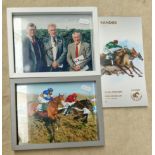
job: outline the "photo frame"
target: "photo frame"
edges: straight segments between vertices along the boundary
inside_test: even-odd
[[[13,150],[20,150],[41,149],[60,148],[81,147],[96,146],[100,146],[104,145],[104,136],[102,108],[101,87],[100,76],[87,76],[83,77],[69,77],[63,78],[63,82],[61,77],[53,78],[22,78],[10,79],[11,85],[11,112],[12,134],[12,146]],[[92,111],[94,113],[87,113],[88,119],[86,122],[82,120],[84,119],[86,113],[82,112],[83,117],[77,120],[73,119],[76,113],[73,112],[73,108],[76,112],[80,108],[75,106],[72,107],[72,112],[67,115],[63,113],[56,113],[60,118],[59,127],[56,131],[56,126],[52,127],[52,132],[48,132],[46,124],[47,120],[43,119],[44,115],[39,115],[42,117],[36,117],[36,113],[39,111],[34,110],[35,104],[37,101],[36,95],[38,98],[43,95],[39,95],[44,89],[50,87],[54,88],[52,89],[54,96],[60,95],[60,90],[65,92],[65,99],[68,94],[74,90],[74,94],[77,93],[77,96],[81,98],[76,101],[81,105],[82,103],[81,97],[87,96],[87,101],[91,101],[90,104],[97,107],[95,108],[84,107],[90,110],[93,109],[97,109]],[[84,105],[86,105],[90,102],[84,102]],[[53,141],[49,141],[49,135],[52,140]],[[50,105],[50,102],[48,102],[48,109]],[[50,115],[46,116],[51,119]],[[52,133],[55,135],[51,138]],[[75,101],[72,105],[76,105]],[[53,105],[55,100],[53,100]],[[96,104],[91,104],[94,102]],[[67,85],[67,87],[64,86]],[[67,100],[64,101],[67,102]]]
[[[8,46],[9,68],[9,74],[10,78],[38,77],[49,77],[74,76],[81,76],[81,74],[86,76],[93,75],[100,75],[100,68],[98,43],[97,39],[98,33],[98,22],[97,7],[38,7],[34,7],[29,8],[25,7],[26,8],[7,8],[7,18],[8,40]],[[33,26],[35,27],[39,37],[44,36],[43,39],[47,37],[48,33],[47,31],[47,27],[49,23],[54,23],[59,29],[59,33],[62,38],[67,36],[68,34],[73,37],[73,33],[77,31],[82,37],[86,44],[80,44],[85,48],[82,50],[86,50],[87,46],[89,47],[90,55],[89,57],[78,54],[75,59],[72,55],[70,59],[68,55],[62,60],[66,60],[69,66],[69,70],[63,63],[64,68],[61,70],[62,61],[58,61],[54,60],[58,64],[53,64],[53,59],[51,60],[52,62],[48,64],[47,60],[45,60],[46,64],[43,66],[49,66],[47,67],[37,67],[42,65],[38,64],[43,60],[42,53],[38,56],[35,52],[43,47],[37,42],[37,48],[39,44],[39,48],[35,51],[33,45],[33,56],[27,48],[32,48],[32,45],[27,45],[30,43],[24,44],[23,41],[23,36],[27,33],[27,29],[26,25]],[[69,50],[74,53],[75,49],[68,46],[71,41],[71,39],[68,40],[65,38],[63,39],[68,41],[66,41],[66,49],[69,54]],[[80,65],[76,64],[76,63],[77,59],[84,62],[85,65]],[[22,51],[27,47],[26,54],[22,55]],[[76,68],[79,71],[72,71],[72,69],[75,70],[74,66],[78,66],[80,69]],[[61,71],[54,71],[55,68]],[[88,61],[86,60],[91,60],[87,66]],[[72,66],[72,60],[75,64]],[[82,47],[79,48],[81,52]],[[57,52],[56,56],[59,57]],[[52,66],[54,69],[51,71]],[[62,25],[66,25],[63,28]],[[46,47],[45,51],[48,51]],[[34,58],[34,53],[36,54]],[[63,69],[66,69],[65,72]],[[65,36],[65,32],[67,35]],[[40,56],[40,60],[38,57]],[[35,68],[39,68],[38,70]],[[46,44],[46,38],[45,41]],[[83,41],[80,42],[83,43]],[[45,69],[39,69],[41,68]],[[44,53],[48,52],[43,52]]]

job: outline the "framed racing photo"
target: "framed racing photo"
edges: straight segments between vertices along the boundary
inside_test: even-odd
[[[67,76],[94,75],[100,75],[100,69],[99,56],[98,43],[97,39],[98,35],[98,27],[97,8],[93,7],[45,7],[37,8],[8,8],[7,11],[8,40],[9,71],[11,78],[30,77],[38,77]]]
[[[12,142],[12,146],[13,150],[45,149],[56,148],[84,147],[100,146],[104,145],[104,138],[103,119],[102,108],[101,89],[100,76],[84,77],[64,78],[62,82],[62,77],[48,78],[19,78],[11,79],[11,102]]]

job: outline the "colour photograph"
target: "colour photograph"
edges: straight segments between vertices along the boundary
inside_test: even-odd
[[[13,32],[14,40],[13,44],[14,44],[15,73],[25,73],[48,72],[63,72],[76,71],[74,72],[83,71],[93,71],[92,52],[92,45],[93,40],[92,29],[93,25],[92,20],[92,15],[86,14],[56,14],[49,14],[43,15],[45,14],[27,15],[17,15],[13,16]]]
[[[97,113],[96,102],[96,83],[92,81],[84,82],[72,82],[46,83],[24,84],[19,84],[16,86],[17,110],[17,115],[18,141],[18,145],[27,144],[34,144],[55,143],[78,142],[94,141],[98,141],[99,137],[98,132]]]

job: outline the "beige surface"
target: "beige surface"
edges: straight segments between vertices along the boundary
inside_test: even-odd
[[[67,155],[95,155],[93,154],[99,155],[103,154],[104,155],[151,155],[151,91],[151,86],[152,82],[151,75],[151,26],[151,0],[3,0],[3,40],[2,46],[3,44],[3,155]],[[143,22],[143,29],[145,57],[146,78],[148,95],[149,101],[149,106],[146,108],[113,108],[104,110],[105,136],[106,146],[98,148],[97,147],[87,148],[60,149],[50,150],[28,151],[23,151],[15,152],[11,150],[10,117],[10,94],[8,72],[8,63],[6,26],[6,7],[29,7],[31,6],[40,7],[51,6],[51,7],[58,6],[97,6],[98,8],[99,16],[142,16]]]

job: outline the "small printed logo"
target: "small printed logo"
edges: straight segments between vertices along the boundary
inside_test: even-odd
[[[117,21],[114,21],[108,20],[106,21],[102,21],[99,23],[104,24],[117,24]]]
[[[131,90],[131,97],[133,101],[140,101],[142,97],[142,95],[140,89],[135,89]]]

